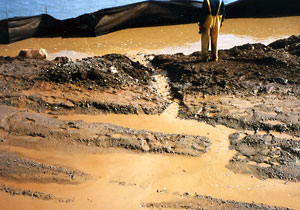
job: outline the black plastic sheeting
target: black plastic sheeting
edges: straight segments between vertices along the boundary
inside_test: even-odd
[[[47,15],[38,15],[40,16],[24,17],[18,17],[0,21],[0,44],[6,44],[32,37],[42,37],[54,35],[58,35],[60,32],[60,21],[55,19],[51,16]]]
[[[232,3],[228,5],[227,4],[226,11],[228,18],[246,18],[253,17],[251,18],[273,17],[296,16],[300,16],[300,0],[241,0]]]
[[[41,15],[29,17],[21,17],[11,18],[0,21],[0,44],[6,44],[32,37],[49,37],[54,36],[71,37],[98,36],[126,28],[167,25],[192,23],[198,21],[200,11],[202,4],[201,2],[191,1],[144,1],[146,2],[137,3],[124,6],[100,10],[96,12],[82,15],[78,17],[64,20],[58,20],[49,15]]]
[[[198,22],[202,5],[201,1],[177,0],[169,1],[146,1],[129,5],[100,10],[96,12],[82,15],[78,17],[64,20],[58,20],[49,15],[44,14],[36,16],[11,18],[0,21],[0,44],[7,44],[28,38],[35,37],[50,37],[54,36],[69,37],[75,37],[98,36],[119,30],[128,28],[167,25],[193,23]],[[285,16],[300,15],[300,0],[240,0],[239,1],[226,5],[227,18],[250,17],[272,17]]]

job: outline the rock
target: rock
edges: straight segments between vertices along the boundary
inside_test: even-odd
[[[184,196],[188,197],[189,195],[190,197],[190,193],[188,192],[184,192],[183,195]]]
[[[151,149],[150,148],[149,146],[145,140],[142,140],[142,150],[146,152],[147,152]]]
[[[71,62],[71,59],[65,56],[61,57],[57,57],[53,60],[59,63],[61,63],[65,64],[69,62],[70,60]]]
[[[23,49],[20,51],[18,56],[21,57],[33,59],[46,59],[48,58],[48,54],[46,50],[42,48],[34,49],[28,48],[30,49]]]

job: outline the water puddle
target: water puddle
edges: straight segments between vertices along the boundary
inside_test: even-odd
[[[267,45],[278,39],[282,38],[286,38],[287,36],[272,37],[268,37],[264,39],[258,39],[255,37],[244,35],[228,34],[220,33],[219,40],[219,49],[229,49],[235,46],[243,45],[249,43],[261,43]],[[182,53],[187,55],[192,53],[196,51],[200,51],[201,47],[201,39],[199,36],[200,40],[199,41],[191,43],[186,43],[185,45],[181,46],[172,46],[160,49],[155,49],[147,52],[147,53],[162,54],[169,54]]]
[[[56,164],[80,170],[90,174],[95,178],[91,181],[78,185],[37,184],[33,183],[14,183],[0,180],[9,186],[55,194],[58,197],[73,198],[74,202],[69,204],[52,201],[41,201],[20,196],[0,196],[0,202],[5,202],[16,208],[16,202],[22,202],[23,210],[32,209],[32,205],[37,209],[75,209],[129,209],[140,209],[140,202],[156,202],[169,201],[177,198],[176,194],[188,192],[192,195],[196,192],[201,195],[208,195],[218,198],[231,200],[269,204],[297,208],[300,201],[298,194],[300,187],[300,183],[290,183],[285,185],[283,181],[273,180],[260,180],[248,175],[235,174],[225,167],[235,152],[229,150],[229,142],[228,137],[234,130],[221,126],[216,127],[190,120],[183,120],[176,118],[178,106],[174,102],[165,113],[159,116],[139,115],[82,115],[58,116],[63,120],[83,120],[89,123],[110,123],[126,127],[174,134],[179,133],[206,136],[212,141],[211,149],[201,157],[191,157],[175,155],[138,153],[120,149],[109,149],[103,152],[94,154],[79,153],[69,154],[63,154],[58,151],[38,151],[15,147],[8,147],[4,149],[17,152],[29,158],[41,161],[47,164]]]
[[[129,154],[122,154],[120,158],[126,166],[122,166],[122,164],[109,161],[112,165],[118,164],[113,171],[122,171],[122,174],[117,173],[117,180],[121,180],[126,183],[135,183],[139,186],[149,187],[153,190],[157,189],[168,194],[188,192],[193,195],[196,192],[202,195],[210,195],[214,197],[239,201],[263,203],[271,205],[275,205],[286,206],[296,208],[300,200],[299,197],[295,196],[300,188],[300,183],[290,183],[286,186],[282,181],[274,180],[260,180],[248,175],[235,174],[225,167],[235,152],[229,149],[228,135],[236,131],[219,125],[215,127],[195,121],[178,119],[174,114],[177,108],[175,103],[165,113],[159,116],[139,115],[119,115],[113,114],[92,116],[82,115],[60,116],[59,119],[68,120],[83,120],[89,123],[109,123],[130,128],[148,130],[166,133],[183,133],[193,135],[207,136],[213,143],[211,149],[201,157],[197,158],[169,155]],[[108,158],[121,155],[118,153],[105,156]],[[126,161],[128,155],[135,158]],[[129,169],[127,168],[126,162],[130,163]],[[142,174],[135,174],[141,171],[146,172]],[[103,157],[104,155],[94,157]],[[134,167],[130,165],[134,163]]]

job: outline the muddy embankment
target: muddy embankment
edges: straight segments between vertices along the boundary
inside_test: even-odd
[[[60,115],[83,114],[99,114],[104,113],[150,115],[160,114],[166,110],[170,104],[175,102],[179,104],[178,118],[191,119],[214,125],[222,125],[239,130],[230,136],[230,148],[237,152],[228,163],[227,168],[236,173],[250,174],[261,179],[281,179],[287,182],[298,182],[300,169],[299,161],[300,115],[300,36],[293,36],[287,39],[278,41],[267,46],[260,44],[249,44],[220,51],[220,62],[202,62],[199,51],[189,55],[178,54],[172,55],[144,55],[140,62],[134,61],[123,55],[114,54],[73,61],[62,57],[51,61],[4,57],[0,57],[0,183],[0,191],[15,195],[22,195],[46,200],[51,199],[63,202],[72,202],[72,198],[60,198],[53,194],[10,186],[6,183],[55,183],[59,185],[79,185],[95,179],[92,175],[72,167],[45,163],[30,158],[18,153],[16,147],[44,151],[53,151],[98,153],[108,148],[125,148],[134,152],[153,153],[169,153],[173,155],[202,156],[208,153],[212,147],[212,141],[208,137],[183,134],[171,134],[128,128],[106,123],[88,123],[84,121],[64,120],[60,119]],[[179,201],[165,202],[142,202],[139,207],[163,209],[214,209],[219,208],[242,209],[274,209],[269,206],[222,200],[206,196],[175,193]],[[157,76],[165,73],[169,81],[161,87]],[[170,85],[170,96],[161,89],[167,89]]]
[[[108,56],[89,58],[74,62],[72,61],[68,62],[68,58],[58,58],[54,61],[29,60],[18,58],[1,57],[1,93],[1,104],[16,106],[26,108],[37,111],[47,111],[51,110],[53,114],[64,112],[96,113],[100,111],[128,114],[128,113],[135,114],[142,113],[153,114],[160,113],[165,109],[168,104],[166,100],[159,95],[155,93],[155,89],[151,85],[152,78],[150,77],[152,69],[143,66],[137,62],[133,62],[127,57],[120,55],[106,55]],[[48,93],[55,90],[55,94]]]
[[[195,119],[213,124],[222,124],[232,128],[257,130],[285,132],[299,137],[300,133],[299,120],[299,100],[300,90],[299,86],[300,82],[299,61],[300,49],[299,45],[300,37],[294,36],[286,40],[281,40],[273,43],[268,46],[260,44],[248,44],[227,50],[220,50],[221,61],[216,63],[214,62],[201,62],[199,52],[186,56],[182,54],[172,55],[162,55],[156,56],[151,63],[158,68],[166,70],[171,81],[171,89],[173,96],[181,101],[181,109],[179,115],[183,118]]]

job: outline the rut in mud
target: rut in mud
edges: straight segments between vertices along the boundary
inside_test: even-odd
[[[61,185],[75,197],[76,186],[84,186],[87,194],[89,189],[99,187],[103,184],[112,188],[133,189],[138,197],[148,193],[160,198],[151,200],[141,197],[139,205],[145,208],[173,208],[177,209],[212,208],[232,208],[269,209],[274,207],[254,204],[243,193],[260,202],[275,203],[269,198],[261,199],[265,191],[278,197],[278,203],[295,207],[300,169],[299,160],[300,114],[300,77],[299,36],[293,36],[287,39],[275,42],[267,46],[260,44],[249,44],[220,51],[220,62],[201,62],[199,51],[189,55],[178,54],[172,55],[145,55],[142,62],[134,61],[126,56],[114,54],[74,61],[64,58],[47,61],[5,57],[0,57],[0,148],[0,180],[3,184],[0,191],[13,194],[44,199],[66,197],[60,190]],[[136,165],[117,164],[125,155],[116,162],[109,159],[107,169],[92,165],[105,175],[84,166],[90,160],[83,157],[66,157],[66,166],[62,163],[55,153],[53,160],[31,154],[32,158],[25,156],[29,149],[42,154],[57,150],[70,154],[78,152],[88,154],[95,154],[97,158],[104,151],[111,148],[127,149],[134,153],[127,154]],[[283,180],[290,185],[287,188],[293,192],[292,196],[284,192],[272,191],[271,186],[282,187],[278,180]],[[193,197],[188,193],[180,193],[180,189],[200,190],[203,194]],[[145,185],[144,170],[153,175],[149,185]],[[165,168],[159,168],[152,172],[151,163],[164,164]],[[180,170],[180,174],[171,170],[166,165],[177,165]],[[25,182],[33,183],[33,189],[27,193]],[[154,188],[160,187],[158,183],[166,184],[171,191]],[[77,194],[78,204],[92,203],[90,198],[83,202]],[[205,192],[225,199],[217,199],[205,196]],[[275,184],[264,184],[264,179],[271,179]],[[26,149],[23,155],[17,152],[21,148]],[[58,184],[53,188],[42,188],[52,184]],[[144,176],[130,175],[136,171]],[[103,181],[101,177],[106,175],[110,178]],[[47,189],[58,194],[46,193]],[[230,201],[230,196],[234,197],[237,201]],[[122,175],[130,181],[121,180]],[[169,170],[167,178],[162,176]],[[251,183],[251,187],[246,187],[245,183]],[[111,173],[116,173],[114,178],[110,177]],[[179,156],[188,159],[175,159]],[[177,176],[182,177],[178,184]],[[160,197],[166,196],[162,203]],[[188,171],[179,167],[188,167]],[[244,183],[238,182],[239,177]],[[253,180],[253,176],[260,178]]]

